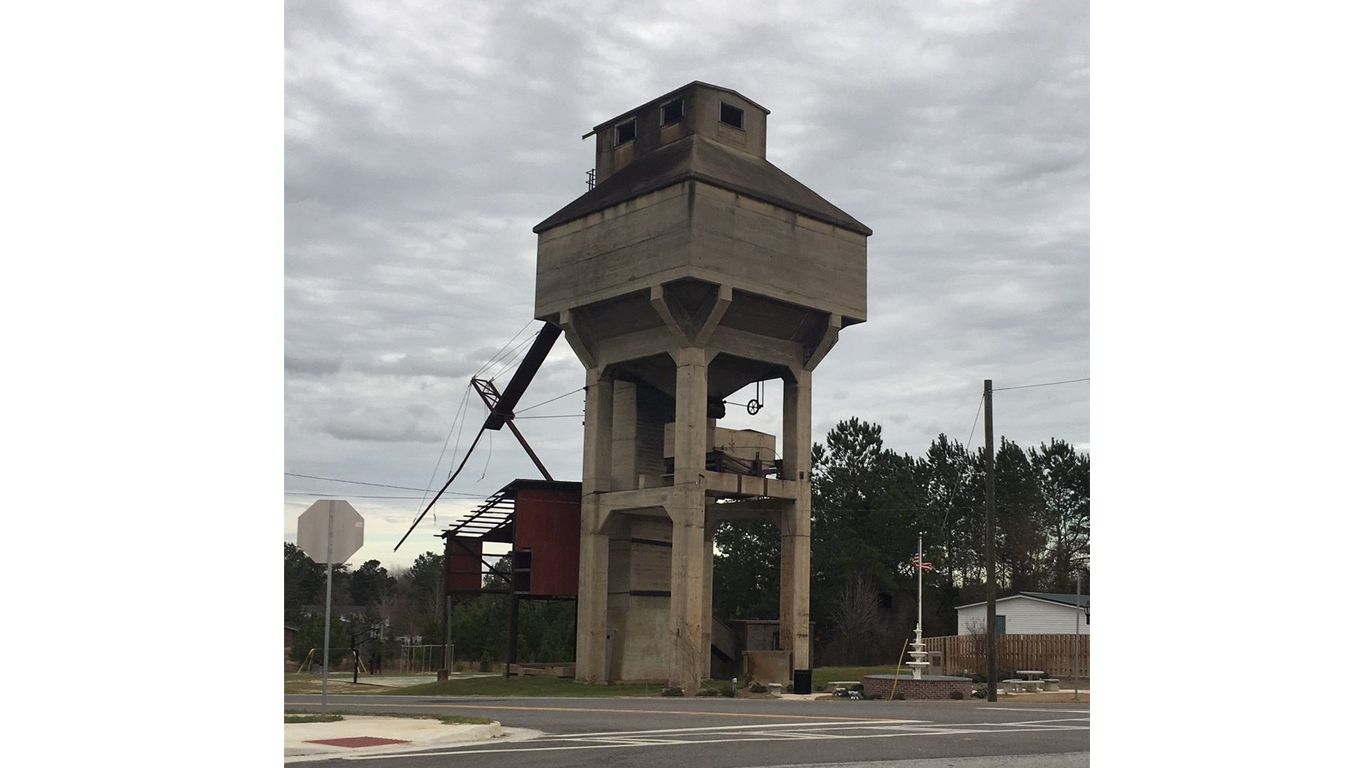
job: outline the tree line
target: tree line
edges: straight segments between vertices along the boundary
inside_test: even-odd
[[[444,641],[444,556],[425,551],[409,566],[391,575],[377,560],[367,561],[354,571],[344,564],[333,564],[333,616],[329,654],[332,667],[348,663],[353,634],[367,633],[371,626],[384,625],[383,640],[366,640],[360,657],[367,660],[377,653],[385,660],[397,658],[402,641],[421,639],[421,644],[438,645]],[[458,661],[486,669],[506,659],[510,608],[506,581],[492,572],[483,579],[489,594],[457,596],[452,598],[450,632]],[[290,658],[302,664],[312,650],[314,659],[321,659],[325,619],[322,607],[326,597],[326,567],[313,561],[294,544],[285,541],[285,623],[297,628]],[[522,600],[520,605],[518,660],[525,662],[573,660],[574,604],[570,601]],[[504,556],[494,568],[503,572],[510,571],[509,557]]]
[[[955,606],[986,599],[985,448],[970,449],[940,434],[919,458],[886,447],[880,426],[854,418],[839,423],[813,450],[812,487],[811,602],[816,664],[859,664],[893,662],[916,622],[916,572],[912,565],[919,535],[923,533],[925,558],[934,568],[924,574],[924,636],[957,634]],[[1089,456],[1060,439],[1026,449],[1004,438],[995,450],[996,546],[998,596],[1027,591],[1066,593],[1075,590],[1078,559],[1089,552]],[[778,530],[770,523],[753,521],[724,524],[716,534],[714,611],[722,618],[769,618],[777,615],[780,578]]]
[[[813,450],[812,486],[811,605],[817,665],[892,663],[916,623],[916,573],[912,566],[918,534],[924,533],[925,559],[934,565],[924,576],[924,635],[957,634],[955,606],[986,599],[985,448],[970,449],[940,434],[920,457],[900,453],[885,446],[880,426],[854,418],[839,423]],[[1078,559],[1089,552],[1089,456],[1060,439],[1026,449],[1004,438],[995,451],[997,595],[1029,591],[1067,593],[1075,590]],[[396,654],[397,636],[421,636],[427,645],[443,642],[444,557],[428,551],[392,575],[374,559],[354,570],[334,564],[334,605],[359,607],[358,623],[387,621],[385,656]],[[775,618],[778,612],[780,543],[777,528],[764,521],[724,523],[716,533],[713,611],[719,618]],[[466,661],[501,662],[507,653],[508,600],[495,594],[453,599],[451,631],[458,658]],[[285,621],[299,627],[293,651],[299,662],[310,648],[322,648],[322,614],[305,612],[304,606],[322,604],[326,572],[293,544],[285,543]],[[574,603],[522,602],[518,659],[525,662],[571,660]],[[333,663],[348,653],[348,626],[333,621]],[[484,578],[487,590],[506,589],[506,583],[492,573]]]

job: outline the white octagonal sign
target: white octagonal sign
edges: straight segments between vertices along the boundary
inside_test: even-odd
[[[297,524],[297,545],[316,563],[324,564],[328,555],[328,541],[329,515],[332,516],[332,546],[331,563],[344,563],[362,547],[364,539],[364,519],[346,500],[318,500],[299,516]]]

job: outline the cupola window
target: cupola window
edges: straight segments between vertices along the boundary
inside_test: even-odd
[[[742,130],[744,129],[744,110],[722,102],[720,113],[720,122]]]
[[[683,100],[679,98],[666,103],[661,108],[661,125],[667,125],[682,119],[683,115]]]

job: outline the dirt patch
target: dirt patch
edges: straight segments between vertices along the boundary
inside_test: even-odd
[[[386,687],[375,684],[366,684],[364,676],[360,678],[361,682],[352,684],[350,675],[343,677],[329,674],[327,690],[329,695],[364,694],[372,694],[384,691]],[[313,676],[305,674],[297,675],[291,674],[286,676],[284,687],[284,693],[291,694],[322,694],[322,676]]]

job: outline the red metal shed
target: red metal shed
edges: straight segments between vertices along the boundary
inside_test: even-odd
[[[485,542],[504,542],[513,544],[513,577],[515,592],[525,597],[577,597],[578,577],[581,483],[543,480],[520,479],[512,482],[491,496],[471,515],[440,534],[446,541],[447,593],[479,592],[483,575],[488,569],[483,560],[486,553]]]

